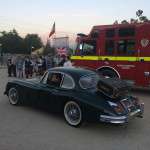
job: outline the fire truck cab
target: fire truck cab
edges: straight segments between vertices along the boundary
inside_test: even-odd
[[[77,46],[76,50],[74,54],[71,58],[76,66],[87,67],[95,69],[101,74],[105,76],[113,77],[117,77],[127,81],[137,86],[150,87],[150,23],[136,23],[134,24],[120,24],[106,25],[94,26],[89,34],[90,35],[78,34],[77,40]]]

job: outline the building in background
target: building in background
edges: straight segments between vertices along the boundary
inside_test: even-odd
[[[68,55],[69,51],[69,37],[67,36],[65,37],[61,37],[53,38],[53,46],[56,50],[57,54],[61,56],[64,55]]]

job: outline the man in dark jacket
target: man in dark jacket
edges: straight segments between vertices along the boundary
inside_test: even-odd
[[[8,76],[11,77],[12,71],[12,59],[10,58],[8,58],[7,63],[8,72]]]

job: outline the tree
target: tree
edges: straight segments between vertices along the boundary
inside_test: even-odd
[[[114,20],[116,21],[112,24],[118,24],[118,20]]]
[[[141,22],[141,23],[144,22],[150,22],[150,21],[147,16],[143,16],[143,10],[140,9],[136,11],[136,17],[137,15],[138,19],[131,18],[130,21],[131,22],[129,22],[126,20],[121,21],[121,24],[129,24],[130,23],[133,24]],[[114,25],[115,24],[117,24],[119,23],[115,21]]]
[[[140,16],[139,19],[141,22],[148,22],[149,21],[147,17],[145,16]]]
[[[44,50],[43,54],[45,55],[50,54],[52,56],[54,56],[56,52],[55,53],[55,48],[51,47],[51,45],[49,40],[47,40],[47,42],[44,48]]]
[[[136,13],[137,16],[140,22],[149,22],[149,18],[148,20],[147,16],[143,16],[143,10],[141,10],[139,9]]]
[[[0,38],[0,42],[3,54],[4,53],[11,53],[26,54],[30,54],[32,50],[35,50],[41,48],[43,45],[40,37],[36,34],[27,34],[25,38],[23,40],[23,38],[19,36],[18,32],[14,29],[13,30],[8,32],[4,31],[0,32],[1,33]]]
[[[5,53],[23,53],[23,37],[22,39],[14,28],[13,30],[8,32],[4,31],[1,32],[0,42],[2,46],[2,52]]]
[[[120,23],[123,24],[129,24],[127,20],[124,20]]]
[[[43,45],[43,44],[40,37],[39,38],[38,34],[27,34],[24,40],[24,45],[27,52],[27,53],[31,54],[31,52],[42,47]]]
[[[131,18],[130,21],[131,24],[138,23],[138,19]]]

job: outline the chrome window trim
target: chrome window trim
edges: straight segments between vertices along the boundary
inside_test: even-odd
[[[62,79],[59,87],[63,89],[68,89],[69,90],[75,88],[75,84],[74,80],[71,76],[66,73],[58,71],[46,71],[46,73],[44,74],[42,79],[41,82],[43,79],[46,75],[45,75],[47,72],[49,76],[49,73],[58,73],[62,75]],[[62,86],[64,79],[65,76],[70,76],[68,77],[72,80],[73,86],[70,88],[66,88],[62,87]],[[48,79],[48,76],[47,77]],[[43,82],[42,81],[42,83],[43,83]],[[45,83],[44,82],[44,84],[45,84]]]
[[[66,89],[74,89],[75,87],[75,83],[73,78],[69,75],[65,73],[64,72],[64,76],[62,81],[61,88]],[[72,85],[70,88],[63,87],[64,78],[67,77],[71,79]]]
[[[42,77],[41,76],[40,83],[46,84],[44,83],[43,82],[43,81],[46,76],[49,72],[47,70]],[[46,80],[47,80],[47,79],[46,78]]]

